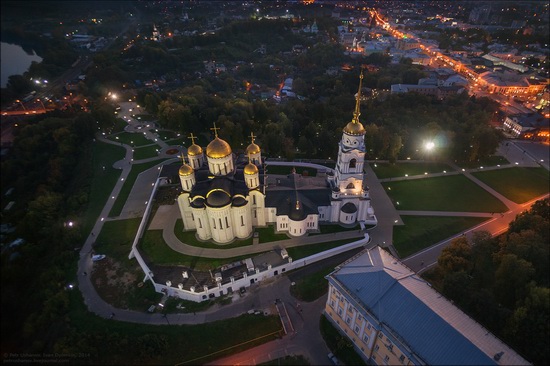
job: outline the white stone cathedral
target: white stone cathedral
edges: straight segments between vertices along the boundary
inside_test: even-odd
[[[199,240],[212,240],[220,245],[252,236],[254,227],[263,227],[273,223],[277,232],[285,232],[292,236],[302,236],[310,232],[319,232],[319,222],[353,225],[360,221],[373,225],[377,223],[370,201],[368,188],[365,184],[363,169],[365,154],[364,136],[366,131],[359,120],[360,110],[360,94],[363,75],[361,74],[353,120],[345,126],[339,146],[338,157],[335,169],[327,174],[327,178],[305,177],[294,173],[274,179],[268,186],[266,171],[260,148],[255,142],[255,136],[251,134],[251,141],[243,155],[236,156],[227,142],[218,137],[217,128],[213,127],[215,138],[208,144],[205,155],[203,149],[193,141],[196,137],[191,134],[192,144],[187,151],[189,163],[184,161],[178,172],[183,192],[177,199],[185,230],[196,230]],[[319,179],[323,180],[324,184],[318,184]],[[318,182],[312,184],[313,178]]]

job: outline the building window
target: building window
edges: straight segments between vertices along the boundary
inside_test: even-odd
[[[229,224],[227,216],[225,217],[226,227],[229,228]]]
[[[376,353],[379,349],[379,345],[376,345],[374,349],[374,350]]]
[[[370,323],[367,324],[367,329],[370,330],[371,330],[372,327]]]
[[[346,188],[347,189],[354,189],[355,187],[353,183],[349,183]]]
[[[256,204],[256,199],[255,195],[252,195],[253,203],[255,206]]]
[[[360,329],[358,325],[355,325],[354,330],[356,334],[358,334]]]
[[[381,332],[378,334],[378,338],[383,339],[383,335]]]
[[[216,229],[216,224],[215,219],[212,219],[213,224],[213,228]]]
[[[243,216],[239,217],[241,218],[241,226],[244,226],[244,217]]]
[[[346,323],[349,325],[351,322],[351,317],[348,316],[346,319]]]
[[[400,362],[403,363],[404,363],[405,358],[406,357],[402,354],[399,359]]]
[[[368,344],[369,338],[370,337],[366,334],[364,334],[363,337],[363,339],[362,339],[364,343]]]
[[[356,167],[356,161],[357,163],[356,159],[351,159],[349,163],[349,168],[351,169]]]
[[[220,217],[219,219],[219,223],[220,229],[223,229],[222,221]]]
[[[202,225],[201,220],[202,219],[198,218],[199,228],[202,228]]]
[[[330,305],[333,309],[334,308],[335,304],[334,300],[332,300],[330,301]]]
[[[389,356],[386,355],[384,358],[384,363],[386,363],[386,365],[389,361]]]
[[[338,310],[338,314],[341,318],[342,316],[342,308],[339,307]]]

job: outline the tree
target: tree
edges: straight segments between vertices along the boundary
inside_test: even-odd
[[[495,297],[500,301],[502,305],[511,309],[515,307],[518,300],[524,298],[528,291],[527,284],[533,279],[535,272],[532,264],[523,259],[518,258],[515,254],[505,254],[500,257],[498,267],[495,273],[495,285],[494,289]]]
[[[466,237],[458,237],[460,238],[453,239],[450,245],[444,249],[438,259],[438,264],[441,269],[444,276],[453,272],[464,271],[469,271],[471,267],[471,247]]]

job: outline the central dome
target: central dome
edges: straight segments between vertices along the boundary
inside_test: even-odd
[[[345,127],[343,131],[348,134],[351,135],[364,135],[366,132],[362,124],[358,121],[353,121],[348,123]]]
[[[231,148],[228,143],[218,137],[217,137],[209,143],[206,150],[206,153],[209,158],[222,158],[227,156],[231,154],[232,152]]]

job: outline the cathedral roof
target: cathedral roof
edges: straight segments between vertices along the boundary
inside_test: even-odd
[[[353,120],[346,125],[344,129],[344,132],[350,135],[364,135],[366,132],[362,124],[357,120],[358,121]]]
[[[203,152],[202,148],[198,145],[193,143],[188,149],[187,151],[188,155],[193,156],[201,155]]]
[[[246,149],[245,153],[246,155],[251,154],[257,154],[261,152],[261,151],[260,147],[256,144],[255,143],[250,143]]]
[[[214,140],[209,143],[206,150],[206,155],[210,158],[222,158],[227,156],[231,154],[232,152],[230,145],[225,141],[216,136]]]
[[[258,174],[258,170],[257,166],[252,163],[248,163],[244,168],[243,172],[247,175],[251,175]]]
[[[180,176],[186,176],[190,175],[195,172],[194,171],[192,167],[185,163],[180,167],[178,172]]]

